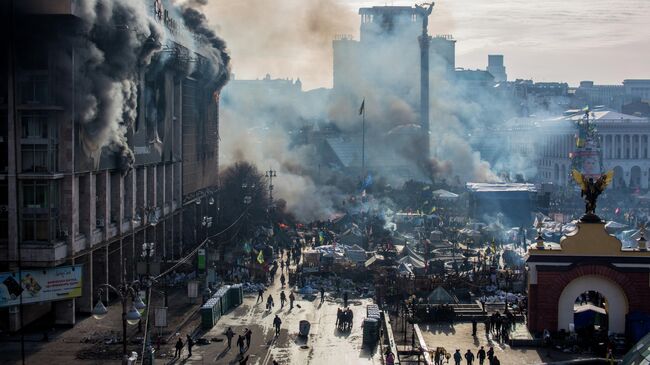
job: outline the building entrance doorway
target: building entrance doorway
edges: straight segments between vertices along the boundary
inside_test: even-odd
[[[580,333],[579,331],[600,331],[616,333],[625,333],[625,319],[628,312],[628,300],[626,294],[620,286],[606,277],[597,275],[587,275],[572,280],[563,290],[558,303],[558,330],[573,331]]]

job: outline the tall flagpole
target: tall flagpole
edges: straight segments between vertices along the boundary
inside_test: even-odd
[[[364,109],[362,116],[362,170],[365,174],[365,111]]]
[[[363,100],[361,109],[362,113],[362,175],[365,175],[365,97]],[[365,178],[365,176],[362,177]]]

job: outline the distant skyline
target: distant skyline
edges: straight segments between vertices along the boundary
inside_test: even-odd
[[[591,80],[598,84],[618,84],[627,78],[650,78],[650,0],[545,0],[541,1],[519,0],[439,0],[430,19],[430,34],[451,34],[456,40],[456,66],[470,69],[486,69],[488,54],[503,54],[509,80],[521,78],[537,81],[562,81],[576,87],[581,80]],[[240,79],[262,78],[268,72],[275,78],[301,78],[305,90],[332,86],[332,40],[336,34],[351,34],[358,40],[359,21],[358,7],[393,5],[413,6],[415,2],[409,1],[327,0],[211,0],[205,9],[208,17],[218,33],[226,40],[232,53],[234,74]]]
[[[516,0],[439,0],[430,18],[430,33],[435,34],[452,34],[456,40],[457,66],[472,69],[487,67],[487,54],[503,54],[509,79],[522,78],[531,78],[537,81],[563,81],[575,86],[582,80],[592,80],[599,84],[614,84],[630,78],[650,78],[650,0],[546,0],[540,1]],[[339,0],[354,9],[366,6],[398,5],[413,6],[413,1],[395,1],[391,2],[352,0]]]

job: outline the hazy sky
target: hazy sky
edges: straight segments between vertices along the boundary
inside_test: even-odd
[[[537,81],[565,81],[575,86],[580,80],[592,80],[598,83],[618,83],[627,78],[650,78],[650,0],[439,0],[430,19],[430,33],[435,34],[452,34],[456,40],[457,66],[474,69],[487,67],[487,54],[503,54],[509,79],[531,78]],[[414,5],[411,1],[318,0],[211,0],[205,10],[210,20],[228,43],[233,55],[233,71],[239,79],[262,77],[268,72],[275,77],[300,77],[305,88],[332,87],[332,60],[331,39],[338,33],[351,34],[358,40],[359,20],[357,9],[362,6],[385,5]]]
[[[466,68],[486,68],[488,53],[503,53],[509,78],[532,78],[537,81],[565,81],[575,85],[581,80],[593,80],[599,83],[618,83],[627,78],[650,78],[650,0],[441,0],[436,3],[430,22],[430,33],[451,33],[457,40],[457,65]],[[353,7],[378,5],[412,5],[409,1],[382,2],[372,1],[340,0]]]

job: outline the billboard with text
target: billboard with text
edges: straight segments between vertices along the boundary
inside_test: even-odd
[[[20,274],[17,272],[4,272],[0,273],[0,307],[19,305],[21,296],[23,304],[69,299],[81,296],[82,290],[82,265],[76,265],[74,266],[65,266],[53,268],[46,268],[39,270],[23,270]]]

